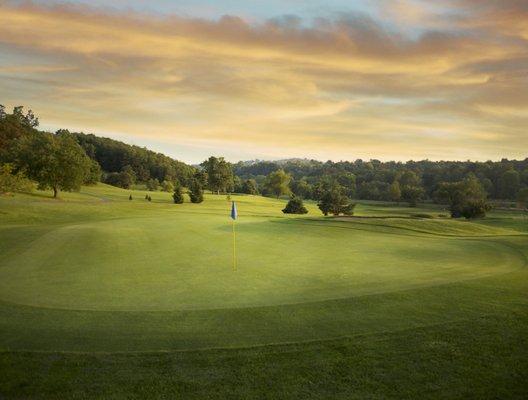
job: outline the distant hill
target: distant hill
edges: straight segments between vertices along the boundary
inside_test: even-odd
[[[123,142],[109,138],[96,136],[92,134],[73,132],[72,134],[83,148],[89,157],[97,161],[105,173],[117,173],[125,171],[133,173],[138,181],[145,182],[151,179],[156,179],[160,182],[165,180],[172,181],[176,179],[185,184],[193,174],[195,172],[195,168],[183,162],[174,159],[161,153],[157,153],[146,148],[127,144]]]

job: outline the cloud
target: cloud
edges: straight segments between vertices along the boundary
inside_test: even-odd
[[[490,1],[477,8],[472,0],[451,0],[441,7],[417,0],[399,0],[372,16],[356,13],[342,13],[308,22],[290,15],[255,24],[236,16],[223,16],[213,21],[172,15],[163,17],[61,4],[47,7],[31,3],[7,2],[0,6],[0,91],[4,102],[30,105],[49,125],[81,128],[101,132],[114,132],[173,144],[182,141],[225,143],[243,148],[265,147],[270,156],[302,155],[316,157],[353,158],[357,154],[365,158],[448,158],[462,146],[473,146],[469,155],[478,158],[523,157],[528,144],[527,135],[520,133],[519,123],[525,123],[528,104],[528,49],[527,40],[528,12],[523,1]]]

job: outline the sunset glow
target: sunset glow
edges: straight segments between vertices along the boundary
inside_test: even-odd
[[[350,2],[273,2],[263,11],[261,2],[232,2],[224,9],[215,2],[148,2],[117,2],[110,8],[96,2],[0,2],[0,102],[6,106],[27,105],[40,117],[44,129],[66,128],[111,137],[155,149],[188,162],[199,162],[212,153],[226,156],[229,160],[304,157],[320,159],[475,159],[525,158],[528,144],[528,2],[510,0],[504,1],[450,0],[433,7],[432,2],[414,0]]]

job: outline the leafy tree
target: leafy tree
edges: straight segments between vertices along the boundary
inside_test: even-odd
[[[137,177],[136,173],[134,169],[131,165],[127,164],[122,168],[121,172],[128,175],[127,180],[130,181],[130,185],[131,185],[137,182]]]
[[[389,200],[386,196],[390,185],[386,182],[375,180],[368,182],[364,182],[360,184],[358,192],[361,199],[362,198],[372,200]]]
[[[389,187],[389,192],[388,194],[391,201],[397,202],[401,199],[402,195],[399,183],[398,181],[394,181]]]
[[[201,184],[198,180],[199,179],[193,178],[195,179],[191,179],[189,187],[189,193],[190,199],[192,203],[200,203],[204,201],[203,190]]]
[[[344,193],[349,197],[354,197],[356,193],[356,177],[353,173],[347,172],[343,172],[345,173],[341,173],[336,176],[336,180],[339,185],[344,188]]]
[[[83,183],[87,185],[92,185],[100,181],[102,173],[101,169],[99,165],[95,160],[91,159],[90,161],[90,165],[88,174],[86,175]]]
[[[272,194],[278,198],[282,195],[286,195],[291,193],[289,186],[291,180],[291,176],[282,169],[278,170],[270,173],[267,177],[264,185],[268,193]]]
[[[233,187],[232,191],[236,193],[243,193],[243,183],[239,176],[233,176]]]
[[[23,106],[17,106],[13,108],[13,115],[24,125],[30,128],[35,128],[39,125],[39,121],[37,117],[36,117],[31,109],[26,112],[26,114],[23,113]]]
[[[254,195],[258,194],[258,187],[257,183],[255,179],[246,179],[242,184],[242,193],[244,193]]]
[[[23,140],[23,138],[31,136],[37,133],[37,131],[31,128],[26,124],[23,123],[20,118],[12,114],[6,114],[4,109],[2,109],[3,117],[0,118],[0,163],[12,163],[16,170],[17,159],[19,150],[19,142]]]
[[[123,171],[119,172],[114,172],[105,174],[104,181],[106,183],[113,186],[120,187],[126,189],[130,188],[134,181],[132,175],[128,172]]]
[[[332,214],[336,216],[340,214],[353,215],[355,204],[350,202],[350,200],[343,193],[343,189],[339,185],[335,184],[329,188],[325,189],[321,196],[318,206],[324,215]]]
[[[482,206],[486,199],[486,194],[477,178],[473,175],[469,175],[466,179],[458,182],[443,182],[438,185],[438,189],[435,193],[435,197],[438,202],[446,202],[449,206],[450,213],[453,218],[457,218],[474,213],[479,215],[483,210],[483,217],[488,208]]]
[[[182,204],[184,201],[183,191],[180,183],[178,182],[180,181],[176,181],[174,186],[173,199],[175,204]]]
[[[402,187],[407,186],[415,187],[419,187],[421,183],[419,178],[417,174],[413,171],[409,170],[407,170],[403,172],[404,173],[400,176],[399,181],[399,182]]]
[[[83,150],[71,135],[67,134],[61,134],[55,135],[47,133],[39,133],[24,137],[19,146],[18,159],[18,163],[20,167],[25,169],[29,178],[35,180],[38,184],[40,189],[53,189],[53,198],[56,198],[60,190],[68,191],[79,190],[86,177],[90,174],[91,162]]]
[[[167,192],[173,192],[174,188],[174,184],[172,182],[165,180],[161,183],[162,191]]]
[[[282,211],[283,213],[288,214],[304,214],[308,213],[308,211],[304,206],[302,199],[298,197],[294,196],[292,196],[286,206]]]
[[[202,166],[207,174],[207,181],[211,192],[215,192],[218,194],[221,192],[225,193],[233,188],[233,173],[231,164],[225,161],[223,157],[216,158],[218,157],[211,156],[209,159],[201,163]]]
[[[305,178],[301,178],[303,179],[296,180],[292,180],[291,184],[290,185],[292,192],[297,196],[308,199],[313,198],[313,194],[314,190],[313,186],[309,183],[307,181]]]
[[[421,187],[417,186],[403,186],[401,193],[401,197],[407,202],[408,202],[410,207],[416,207],[418,201],[422,199],[424,195],[424,191]]]
[[[199,170],[194,173],[193,178],[197,180],[200,184],[202,188],[203,188],[207,187],[208,183],[208,181],[207,172],[203,170]]]
[[[14,170],[13,165],[9,164],[0,165],[0,193],[28,192],[30,192],[33,188],[33,183],[20,171],[15,173]]]
[[[153,180],[152,178],[148,180],[146,184],[148,190],[151,191],[157,191],[159,187],[159,182],[158,180],[154,178]]]

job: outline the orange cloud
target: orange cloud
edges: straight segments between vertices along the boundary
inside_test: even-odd
[[[5,55],[0,63],[0,89],[4,102],[30,105],[51,125],[103,132],[113,132],[169,143],[231,143],[246,149],[263,148],[268,156],[300,155],[339,158],[369,157],[386,158],[449,158],[460,145],[472,147],[465,158],[524,157],[528,142],[527,135],[519,133],[519,126],[526,126],[528,102],[527,71],[528,50],[527,39],[528,15],[523,7],[493,5],[472,13],[472,0],[452,0],[448,10],[431,9],[418,1],[400,1],[384,14],[396,21],[417,24],[415,34],[398,32],[365,15],[341,15],[333,19],[319,19],[309,26],[289,17],[254,25],[236,17],[224,17],[216,21],[177,17],[150,17],[133,13],[103,12],[84,7],[63,6],[43,7],[28,3],[20,6],[10,2],[0,6],[0,47]]]

